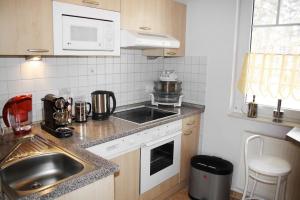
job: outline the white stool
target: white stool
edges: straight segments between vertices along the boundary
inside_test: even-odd
[[[263,155],[263,148],[264,142],[262,137],[258,135],[254,135],[247,138],[245,145],[245,160],[246,182],[243,194],[242,200],[251,199],[258,199],[253,197],[257,182],[265,183],[266,184],[276,185],[275,200],[279,200],[280,190],[283,189],[283,199],[285,199],[286,188],[287,182],[287,177],[291,170],[290,164],[286,161],[280,158],[272,156]],[[260,139],[260,149],[259,156],[248,160],[248,146],[250,141],[256,139]],[[254,181],[254,183],[249,197],[246,198],[248,188],[249,178],[252,178]],[[275,179],[270,181],[270,178]],[[284,184],[284,187],[281,185]],[[248,172],[252,172],[251,174]]]

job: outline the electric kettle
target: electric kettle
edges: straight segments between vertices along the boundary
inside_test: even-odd
[[[26,95],[22,95],[13,97],[7,101],[5,105],[4,106],[2,113],[4,122],[7,127],[12,127],[13,130],[16,135],[22,135],[27,134],[31,131],[32,121],[32,96],[33,95],[30,94]]]
[[[106,119],[115,111],[116,105],[116,99],[114,93],[110,91],[103,91],[99,90],[91,93],[92,103],[92,119],[95,120],[102,120]],[[111,109],[110,102],[110,98],[112,98],[113,102],[112,108]]]

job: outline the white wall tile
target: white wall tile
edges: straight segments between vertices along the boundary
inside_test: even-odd
[[[178,74],[179,79],[183,81],[183,87],[184,101],[195,103],[204,103],[206,87],[206,57],[202,56],[196,57],[164,58],[148,59],[142,55],[140,50],[127,50],[122,49],[121,57],[44,57],[41,62],[26,62],[24,58],[0,57],[0,110],[9,97],[24,93],[33,93],[33,117],[34,121],[41,120],[42,110],[41,98],[50,93],[57,95],[61,91],[66,89],[70,91],[72,96],[90,101],[90,93],[95,90],[111,90],[116,94],[118,106],[149,100],[149,94],[153,88],[153,81],[157,80],[162,70],[167,69],[176,70]]]

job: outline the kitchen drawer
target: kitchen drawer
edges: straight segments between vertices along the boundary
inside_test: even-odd
[[[198,127],[200,124],[200,114],[196,114],[196,115],[191,116],[183,119],[182,122],[183,123],[182,126],[183,131],[186,130],[196,127]]]
[[[116,11],[120,12],[120,0],[56,0],[56,1],[73,4],[84,6],[92,7],[97,8],[108,10]]]

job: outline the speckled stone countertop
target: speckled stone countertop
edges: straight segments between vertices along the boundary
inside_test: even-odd
[[[36,134],[55,143],[55,144],[64,148],[88,163],[95,167],[94,168],[81,176],[72,178],[62,182],[45,191],[38,192],[28,196],[20,198],[18,199],[53,199],[99,180],[112,174],[119,170],[118,166],[114,163],[93,154],[84,149],[92,146],[113,140],[122,137],[139,132],[143,130],[181,119],[192,115],[204,112],[205,107],[200,105],[185,104],[180,108],[159,108],[178,113],[177,115],[160,120],[143,124],[138,124],[117,118],[112,116],[108,120],[100,121],[89,120],[87,123],[74,123],[70,126],[74,127],[75,131],[72,137],[61,139],[55,137],[40,129],[40,125],[35,125],[33,128],[32,133]],[[14,144],[15,140],[11,137],[12,133],[7,136],[0,138],[0,158],[2,159],[6,154],[7,149]],[[143,105],[141,104],[134,104],[136,105],[123,106],[118,108],[117,111],[129,109]],[[148,102],[143,104],[148,106]]]

